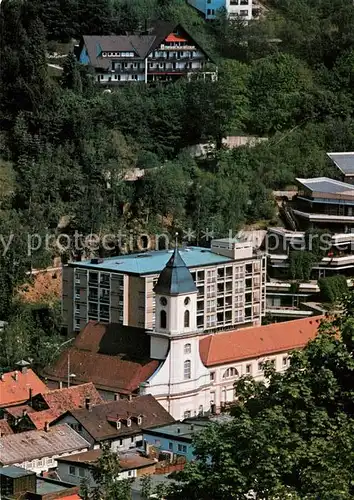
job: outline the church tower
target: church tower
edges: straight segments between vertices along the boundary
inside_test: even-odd
[[[200,331],[198,331],[196,322],[197,312],[197,295],[198,291],[191,274],[182,258],[177,246],[174,250],[166,266],[161,273],[154,289],[156,296],[155,330],[151,334],[150,357],[164,362],[150,379],[148,384],[149,390],[176,419],[180,419],[200,414],[208,410],[210,406],[209,393],[210,377],[209,372],[200,359],[199,348]]]

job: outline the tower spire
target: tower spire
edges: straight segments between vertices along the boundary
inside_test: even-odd
[[[178,247],[178,234],[180,233],[176,232],[175,235],[175,247],[176,251]]]

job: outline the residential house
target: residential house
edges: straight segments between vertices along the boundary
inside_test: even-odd
[[[253,0],[188,0],[189,4],[203,14],[206,20],[214,20],[220,12],[225,12],[230,19],[238,18],[244,21],[252,20]]]
[[[54,469],[57,465],[56,459],[60,456],[66,454],[72,454],[87,450],[90,445],[84,438],[77,433],[68,425],[63,424],[49,429],[47,425],[45,430],[41,430],[29,431],[5,436],[1,438],[0,455],[0,465],[5,466],[15,465],[39,474]]]
[[[97,449],[104,443],[109,443],[112,450],[119,451],[134,448],[142,441],[142,429],[173,422],[174,420],[160,404],[150,395],[146,395],[128,399],[122,399],[117,401],[113,401],[83,409],[71,410],[52,423],[54,427],[58,424],[68,424],[86,440],[90,443],[90,448]]]
[[[0,408],[4,408],[23,404],[34,396],[40,393],[45,393],[48,389],[46,385],[41,380],[33,371],[33,370],[27,367],[28,363],[24,362],[20,362],[21,366],[19,366],[20,369],[14,371],[1,374],[0,379]]]
[[[173,250],[165,249],[124,255],[102,259],[92,259],[88,261],[72,262],[63,268],[63,323],[69,334],[80,331],[91,320],[103,323],[115,323],[142,329],[153,329],[155,325],[156,298],[154,288],[160,274],[171,257]],[[199,330],[212,331],[260,324],[265,311],[266,256],[249,241],[240,242],[237,238],[226,238],[211,241],[210,249],[202,247],[186,247],[179,250],[181,257],[190,271],[194,282],[198,289],[197,306],[197,325]],[[126,335],[132,335],[127,330]]]
[[[125,83],[142,82],[146,84],[150,82],[173,81],[183,76],[190,79],[195,75],[203,79],[208,78],[213,80],[217,79],[217,70],[213,63],[213,69],[208,68],[212,63],[211,59],[203,48],[199,45],[185,28],[175,23],[159,21],[146,31],[135,34],[99,36],[86,35],[81,38],[79,62],[94,68],[97,80],[101,85],[110,86]]]
[[[34,472],[16,466],[0,467],[0,499],[5,500],[80,500],[79,491],[79,487],[71,484],[49,478],[36,476]]]
[[[151,429],[144,430],[143,435],[143,444],[145,453],[149,456],[153,456],[166,459],[170,462],[172,462],[179,457],[184,457],[187,461],[191,461],[195,459],[194,448],[192,441],[196,433],[204,430],[210,424],[210,420],[196,419],[185,419],[187,420],[175,422],[162,426]]]
[[[84,479],[88,487],[95,487],[96,485],[92,472],[96,465],[97,460],[101,457],[102,449],[96,449],[74,455],[64,456],[59,458],[57,472],[60,478],[73,484],[79,485]],[[131,479],[140,477],[144,475],[154,474],[156,467],[156,460],[142,456],[135,452],[119,453],[119,462],[121,470],[117,479]]]
[[[18,432],[36,429],[40,430],[44,429],[45,425],[50,423],[68,410],[79,408],[84,408],[89,405],[101,404],[103,400],[94,386],[91,382],[86,384],[77,385],[55,390],[49,390],[48,392],[34,396],[30,402],[29,400],[27,405],[21,405],[17,407],[11,407],[4,410],[4,413],[11,427]]]

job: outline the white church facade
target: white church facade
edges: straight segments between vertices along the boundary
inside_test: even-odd
[[[217,410],[223,405],[235,400],[234,383],[241,375],[249,375],[259,380],[263,378],[263,367],[265,360],[273,363],[277,371],[283,371],[288,367],[289,354],[292,350],[304,347],[316,334],[322,317],[307,318],[293,321],[206,335],[202,330],[198,330],[196,322],[197,296],[198,292],[190,272],[176,247],[165,268],[161,273],[154,290],[156,295],[156,327],[151,333],[150,358],[162,361],[158,368],[148,380],[143,384],[144,392],[152,394],[175,419],[183,419]]]

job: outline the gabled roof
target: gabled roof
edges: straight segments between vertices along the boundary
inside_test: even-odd
[[[111,57],[98,57],[101,52],[134,52],[139,59],[144,59],[153,51],[175,30],[180,27],[201,51],[208,55],[199,45],[191,34],[182,26],[178,23],[166,21],[155,21],[150,28],[145,33],[130,35],[112,35],[100,36],[84,35],[82,38],[85,46],[92,66],[98,68],[106,69],[110,68],[111,61]]]
[[[85,407],[86,400],[89,399],[91,405],[102,404],[103,400],[94,386],[91,382],[86,384],[77,385],[60,389],[52,390],[45,394],[38,395],[49,407],[49,409],[38,411],[32,411],[27,414],[28,418],[34,425],[38,429],[44,429],[46,423],[50,423],[65,412],[69,410]]]
[[[150,35],[116,35],[98,36],[84,35],[83,39],[90,61],[91,65],[95,67],[110,67],[111,58],[109,57],[104,58],[98,57],[101,52],[134,52],[138,58],[144,59],[147,55],[151,46],[156,38]]]
[[[192,293],[197,292],[197,288],[189,270],[182,258],[177,247],[176,247],[166,266],[162,271],[154,288],[154,293],[162,295],[175,295]]]
[[[327,155],[333,162],[340,171],[346,175],[350,175],[354,174],[354,152],[334,152],[332,153],[327,153]]]
[[[158,361],[150,359],[150,339],[143,329],[128,327],[116,324],[106,324],[90,321],[78,335],[72,347],[63,352],[55,364],[45,369],[44,375],[53,380],[67,380],[68,355],[70,354],[70,363],[71,371],[76,374],[75,383],[81,383],[91,381],[98,388],[104,389],[119,393],[129,393],[138,389],[141,383],[147,380],[155,371],[159,365]]]
[[[61,454],[84,450],[90,446],[86,440],[72,429],[69,425],[63,424],[51,428],[47,431],[39,431],[39,430],[24,432],[2,437],[0,445],[0,464],[5,465],[20,464],[26,461],[30,461],[34,459],[40,459],[44,457],[50,457]]]
[[[85,406],[86,399],[90,399],[90,404],[93,405],[104,403],[102,399],[92,382],[87,383],[49,391],[47,393],[41,394],[41,396],[50,409],[54,410],[57,412],[63,413],[68,410]]]
[[[282,352],[288,352],[294,349],[303,348],[310,340],[314,339],[323,316],[317,316],[308,318],[236,330],[228,332],[210,335],[201,339],[199,345],[201,360],[207,367],[246,360],[250,360],[259,358]]]
[[[132,435],[142,432],[142,428],[149,428],[173,422],[173,418],[152,395],[137,396],[131,400],[125,399],[116,400],[92,407],[90,410],[85,409],[73,410],[67,413],[74,417],[96,441],[101,441],[121,436]],[[121,422],[121,426],[118,430],[113,420],[113,416]],[[138,424],[137,419],[140,415],[142,418],[141,425]],[[131,418],[131,426],[127,425],[127,418]],[[65,415],[55,421],[60,423]]]
[[[4,373],[0,379],[0,407],[4,407],[23,403],[29,399],[30,395],[30,388],[32,391],[32,397],[39,393],[44,393],[48,391],[47,387],[31,369],[27,369],[22,372],[17,370],[15,371]]]

